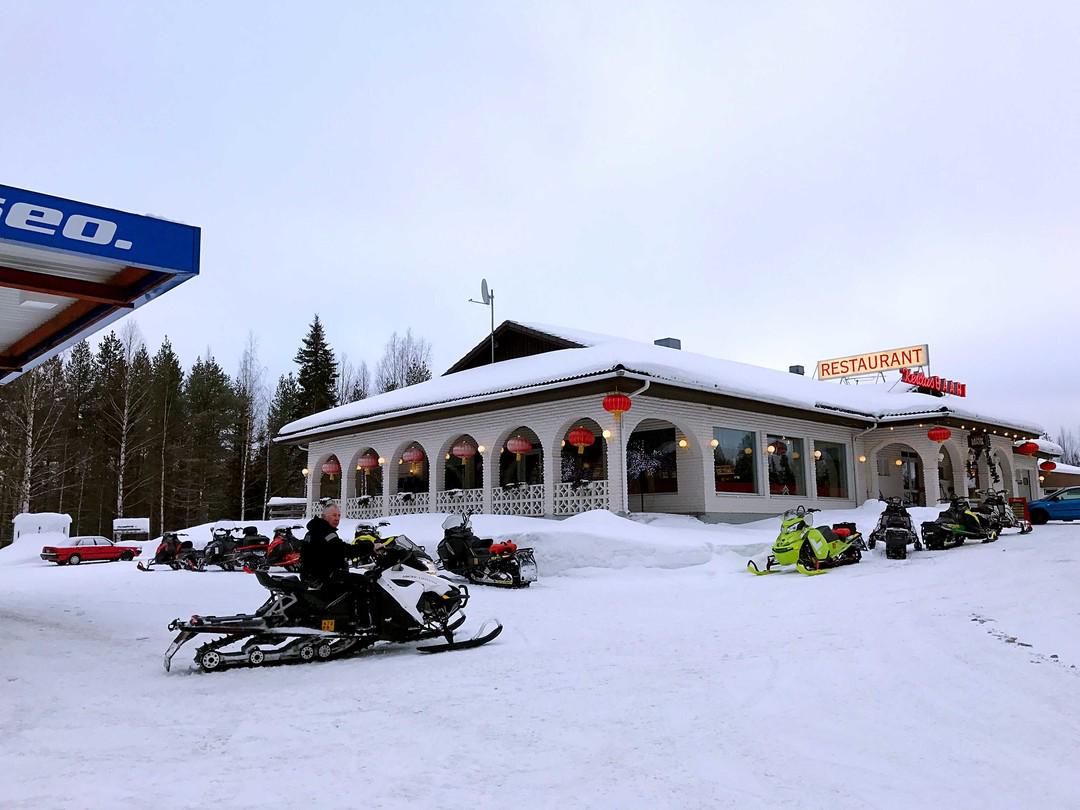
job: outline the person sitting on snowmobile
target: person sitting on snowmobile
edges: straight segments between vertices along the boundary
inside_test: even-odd
[[[341,518],[340,508],[333,503],[324,507],[322,517],[313,518],[307,525],[307,534],[301,549],[301,579],[312,587],[324,590],[347,590],[353,594],[359,617],[369,617],[369,610],[371,586],[381,573],[377,568],[362,574],[350,574],[348,562],[352,558],[364,556],[367,550],[361,546],[346,543],[338,536],[337,531]]]

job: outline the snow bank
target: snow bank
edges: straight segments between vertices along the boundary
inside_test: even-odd
[[[13,544],[0,549],[0,565],[34,564],[41,565],[53,565],[39,558],[44,546],[67,546],[71,544],[70,538],[62,532],[51,531],[25,534],[15,540]]]
[[[691,516],[663,514],[635,514],[631,520],[601,509],[560,520],[498,515],[475,515],[472,519],[473,531],[480,537],[512,540],[520,546],[534,548],[541,578],[587,568],[613,569],[636,568],[682,568],[707,564],[717,554],[752,556],[767,550],[777,536],[780,520],[775,516],[747,524],[705,523]],[[449,514],[429,513],[388,517],[383,535],[404,534],[425,548],[434,559],[443,534],[442,525]],[[865,537],[874,529],[885,503],[870,500],[857,509],[824,511],[813,515],[816,526],[853,521]],[[238,521],[221,520],[182,530],[198,549],[208,544],[214,527],[256,526],[263,535],[271,536],[275,527],[283,525],[304,526],[306,520]],[[935,518],[944,507],[916,508],[908,508],[916,524]],[[343,519],[338,534],[349,541],[361,520]],[[145,545],[143,553],[152,554],[158,539]]]

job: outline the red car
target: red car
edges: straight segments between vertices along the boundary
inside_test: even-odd
[[[54,562],[60,565],[67,564],[77,565],[84,561],[128,561],[141,554],[141,547],[118,545],[104,537],[98,536],[71,537],[67,546],[45,546],[40,555],[43,560]]]

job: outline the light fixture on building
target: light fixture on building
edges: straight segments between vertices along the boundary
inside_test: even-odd
[[[605,439],[610,439],[612,435],[611,431],[605,428],[602,432],[602,437]]]
[[[445,459],[448,460],[451,458],[450,453],[446,453],[445,455]]]
[[[486,447],[484,445],[480,445],[477,447],[477,451],[481,454],[482,454],[486,451]]]
[[[560,445],[561,447],[565,447],[566,443],[566,441],[565,440],[561,440]]]
[[[1038,479],[1040,482],[1044,482],[1045,480],[1045,476],[1041,475],[1040,475]]]
[[[302,473],[304,477],[308,477],[310,470],[306,467],[302,469]]]
[[[385,458],[380,456],[379,458],[378,456],[378,464],[380,465],[384,465],[385,463]]]
[[[753,449],[750,447],[746,447],[743,451],[745,455],[750,455],[753,453]]]
[[[774,444],[769,444],[766,449],[767,451],[770,455],[775,453],[776,449]]]
[[[895,427],[891,426],[889,428],[890,431],[893,431]]]
[[[861,454],[858,458],[859,463],[865,463],[866,461],[866,456]]]
[[[714,448],[716,448],[717,447],[719,443],[718,439],[714,438],[710,441],[710,446]]]
[[[816,449],[815,450],[813,454],[816,460],[820,460],[822,456],[822,452],[820,450]]]
[[[678,440],[678,445],[679,447],[685,449],[688,445],[688,441],[684,438],[682,438]]]
[[[896,467],[900,467],[902,466],[904,462],[901,458],[897,458],[894,463]]]

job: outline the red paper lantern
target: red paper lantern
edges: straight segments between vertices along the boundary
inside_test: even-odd
[[[1020,445],[1017,449],[1017,453],[1024,455],[1033,455],[1038,452],[1039,445],[1034,442],[1027,441]]]
[[[321,467],[322,473],[329,476],[333,480],[334,476],[340,474],[341,470],[340,464],[336,458],[337,457],[332,457],[324,462]]]
[[[570,431],[568,437],[568,441],[573,445],[577,447],[579,454],[583,454],[585,447],[590,446],[595,443],[595,437],[593,433],[582,425]]]
[[[512,436],[505,445],[508,451],[515,453],[517,462],[521,460],[523,454],[532,450],[532,442],[520,435]]]
[[[627,395],[619,393],[614,393],[606,396],[603,401],[603,408],[608,412],[614,415],[616,422],[620,421],[622,413],[627,412],[631,409],[632,405],[631,399]]]
[[[402,460],[406,463],[412,464],[421,462],[425,458],[423,450],[417,446],[412,446],[405,451],[402,455]]]
[[[947,428],[938,426],[930,429],[927,433],[928,438],[933,441],[940,444],[948,440],[951,436],[951,431]]]
[[[477,446],[468,440],[462,440],[453,445],[451,451],[452,455],[461,460],[463,464],[470,458],[476,455],[477,451]]]
[[[1050,461],[1043,461],[1039,466],[1041,470],[1047,472],[1051,472],[1055,470],[1057,466],[1056,462]]]
[[[366,453],[357,460],[357,465],[358,469],[368,470],[373,469],[378,466],[378,457],[371,453]]]

